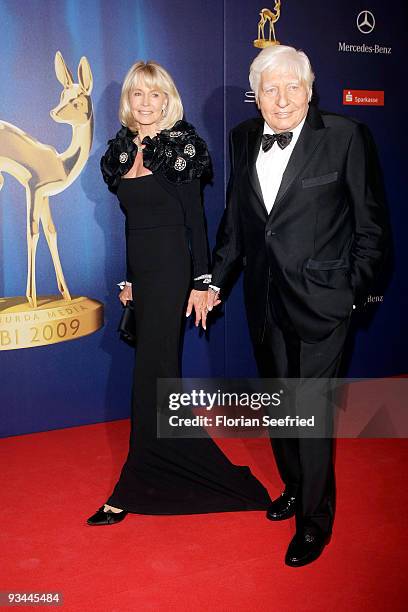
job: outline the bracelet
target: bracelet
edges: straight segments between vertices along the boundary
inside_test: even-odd
[[[127,281],[122,281],[119,283],[117,283],[117,287],[118,285],[122,291],[125,287],[126,286],[132,286],[132,283],[131,283]]]
[[[202,280],[204,284],[209,284],[211,281],[212,275],[210,274],[204,274],[192,279],[195,281],[197,281]]]

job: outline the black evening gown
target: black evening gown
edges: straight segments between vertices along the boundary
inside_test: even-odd
[[[117,194],[126,215],[128,273],[131,277],[137,330],[132,398],[131,428],[129,452],[114,490],[106,503],[133,513],[146,514],[184,514],[266,509],[270,502],[268,492],[251,473],[248,467],[233,465],[210,437],[187,439],[156,438],[156,378],[176,378],[180,376],[180,338],[187,297],[191,286],[192,267],[190,249],[182,204],[164,185],[157,173],[132,179],[121,178]]]

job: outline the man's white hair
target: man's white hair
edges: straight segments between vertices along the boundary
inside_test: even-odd
[[[253,61],[250,67],[249,80],[251,88],[255,93],[256,98],[258,101],[261,76],[262,72],[267,71],[271,71],[288,72],[296,74],[298,78],[307,88],[309,95],[309,102],[312,96],[312,90],[313,82],[315,77],[309,59],[305,53],[292,47],[283,45],[274,45],[265,48],[259,53]]]

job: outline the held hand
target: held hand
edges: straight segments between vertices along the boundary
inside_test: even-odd
[[[130,286],[126,285],[122,291],[118,294],[119,299],[122,303],[125,306],[127,302],[128,301],[133,299],[132,294],[132,286]]]
[[[213,308],[221,303],[221,301],[219,298],[219,292],[216,291],[210,288],[207,292],[207,308],[210,312]]]
[[[193,309],[195,310],[195,322],[196,328],[200,324],[200,320],[205,331],[206,329],[206,321],[207,311],[206,307],[207,301],[207,292],[193,289],[190,294],[187,306],[186,317],[190,316]]]

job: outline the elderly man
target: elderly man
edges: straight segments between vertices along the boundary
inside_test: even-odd
[[[245,257],[244,290],[248,322],[259,371],[262,377],[297,378],[337,377],[353,308],[368,291],[381,266],[386,246],[387,218],[375,149],[368,130],[360,123],[338,115],[321,112],[310,103],[314,77],[307,55],[288,46],[272,46],[261,51],[251,65],[249,80],[262,116],[245,122],[233,129],[230,136],[231,175],[228,190],[228,201],[217,236],[211,285],[208,294],[208,310],[219,304],[237,266]],[[296,533],[289,546],[285,560],[287,566],[301,566],[314,561],[321,553],[331,534],[334,511],[334,475],[331,438],[292,438],[273,438],[272,444],[278,468],[285,487],[284,491],[268,510],[267,517],[275,522],[296,515]]]

